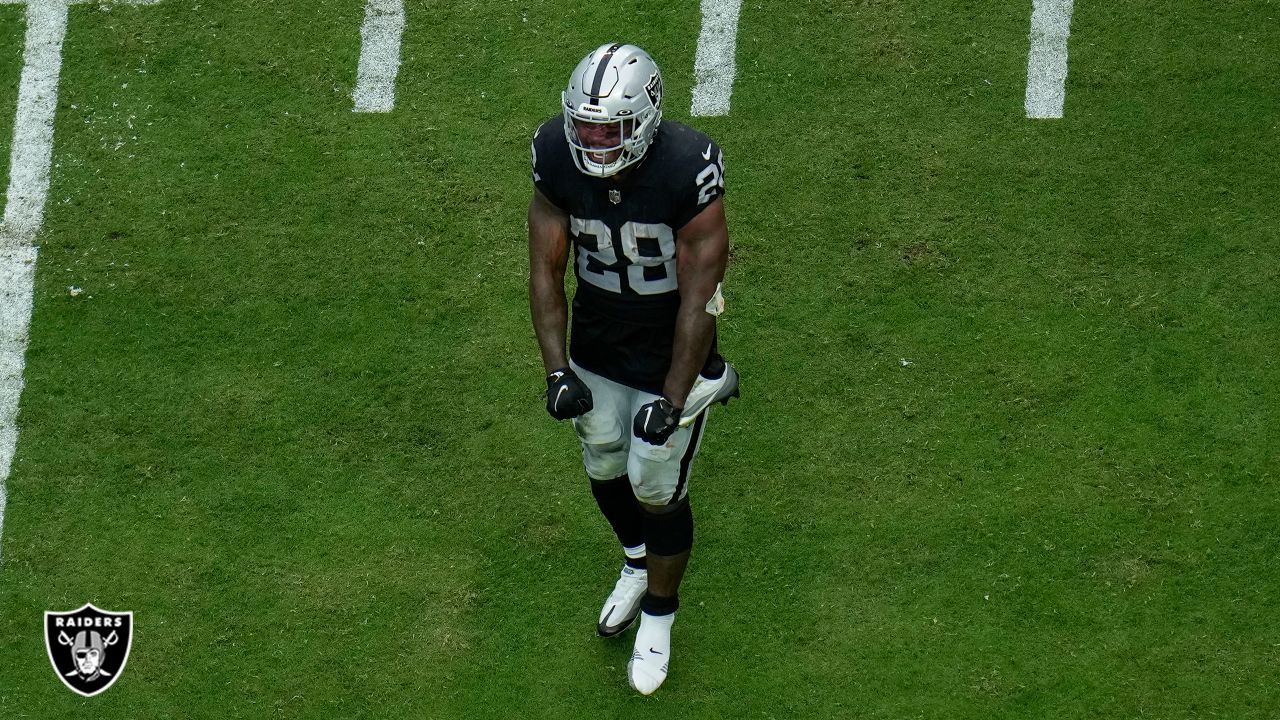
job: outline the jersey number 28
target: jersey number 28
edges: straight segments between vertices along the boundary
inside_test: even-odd
[[[629,288],[639,295],[651,295],[674,291],[677,285],[674,232],[668,225],[630,221],[621,226],[621,248],[628,262],[625,266]],[[578,276],[598,288],[611,292],[621,293],[621,269],[613,269],[619,264],[611,229],[602,221],[570,216],[571,233],[578,239],[581,250],[578,254]],[[642,255],[640,251],[640,239],[657,240],[659,253],[655,256]],[[646,278],[646,268],[663,267],[662,277]],[[591,258],[605,269],[591,270]]]

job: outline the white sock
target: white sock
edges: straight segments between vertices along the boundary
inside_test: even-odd
[[[644,543],[642,543],[634,547],[624,547],[623,550],[626,557],[634,560],[646,557],[646,547]]]
[[[668,672],[671,650],[671,630],[676,613],[660,616],[654,616],[641,611],[640,624],[636,637],[632,658],[628,665],[629,681],[633,688],[645,695],[653,693],[664,681]]]

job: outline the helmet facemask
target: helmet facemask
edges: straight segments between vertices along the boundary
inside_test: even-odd
[[[638,162],[647,150],[651,134],[646,132],[647,128],[634,117],[609,118],[605,115],[595,115],[566,107],[566,134],[573,152],[576,166],[584,173],[600,177],[608,177]]]

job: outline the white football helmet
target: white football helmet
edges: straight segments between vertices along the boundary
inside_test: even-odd
[[[651,145],[661,119],[662,81],[658,66],[644,50],[631,44],[612,43],[601,46],[586,56],[574,70],[562,98],[566,135],[576,167],[585,174],[599,177],[608,177],[640,161]]]

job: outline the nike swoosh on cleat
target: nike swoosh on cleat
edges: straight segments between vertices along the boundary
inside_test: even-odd
[[[707,147],[706,151],[701,154],[704,160],[710,160],[712,149],[712,143],[709,143]]]
[[[665,654],[655,650],[651,647],[649,650],[649,652],[660,655]]]

